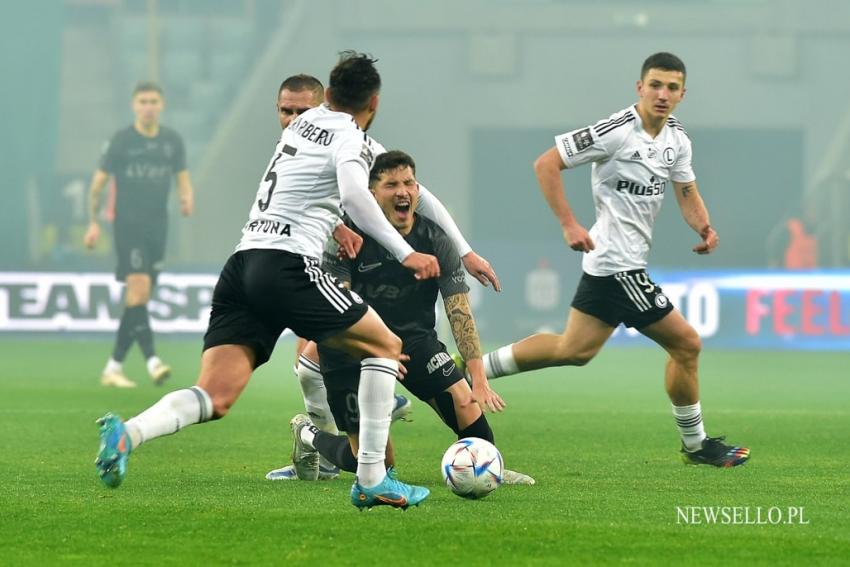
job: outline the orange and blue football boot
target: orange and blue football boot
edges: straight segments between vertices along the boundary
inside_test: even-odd
[[[383,481],[374,487],[368,488],[361,486],[356,480],[351,489],[351,503],[360,510],[369,509],[375,506],[387,505],[405,510],[410,506],[417,506],[429,496],[430,492],[427,488],[403,483],[395,478],[394,471],[389,471]]]
[[[131,451],[131,443],[124,424],[118,415],[108,413],[95,422],[100,426],[100,448],[95,463],[99,476],[105,485],[111,488],[117,488],[122,482],[126,474],[128,457]]]

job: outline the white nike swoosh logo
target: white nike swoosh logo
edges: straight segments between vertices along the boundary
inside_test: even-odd
[[[455,368],[455,364],[452,364],[450,367],[444,368],[442,370],[443,375],[447,377],[453,372]]]
[[[375,263],[366,265],[362,263],[358,266],[358,271],[362,273],[362,272],[366,272],[372,270],[381,266],[383,262],[379,262]]]

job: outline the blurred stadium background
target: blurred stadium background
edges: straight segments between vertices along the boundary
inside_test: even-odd
[[[9,4],[4,25],[5,64],[4,205],[0,224],[3,310],[0,330],[97,329],[109,321],[83,322],[93,314],[84,307],[53,325],[44,321],[84,300],[79,294],[108,297],[92,280],[47,275],[37,293],[18,286],[38,283],[32,276],[13,278],[7,272],[111,272],[114,263],[109,237],[95,254],[82,249],[88,183],[105,140],[133,119],[128,104],[133,83],[152,78],[164,84],[167,108],[161,120],[183,134],[197,193],[197,214],[187,221],[173,214],[166,262],[169,273],[215,274],[232,248],[279,129],[273,111],[277,87],[285,76],[305,71],[325,81],[340,49],[354,48],[375,54],[384,79],[381,110],[373,134],[388,147],[407,150],[418,160],[420,179],[448,205],[476,248],[496,265],[507,289],[503,297],[479,292],[479,318],[485,337],[500,342],[542,327],[559,328],[578,275],[579,259],[562,245],[557,227],[535,185],[530,163],[559,133],[602,118],[634,101],[634,84],[642,58],[657,50],[673,50],[688,64],[688,95],[676,113],[694,139],[696,172],[722,242],[719,253],[706,258],[689,253],[693,235],[670,202],[660,216],[650,263],[657,280],[674,286],[672,296],[709,341],[785,347],[805,344],[846,348],[850,341],[847,275],[779,277],[788,217],[807,217],[819,243],[818,266],[829,271],[850,265],[850,105],[850,77],[842,71],[850,45],[850,6],[839,0],[810,3],[796,0],[603,2],[546,0],[412,3],[370,0],[359,2],[57,0]],[[172,321],[181,315],[199,321],[210,283],[177,277],[160,289],[159,330],[189,329]],[[593,218],[587,168],[566,176],[569,195],[586,224]],[[730,274],[754,271],[755,279],[729,281]]]
[[[560,330],[577,280],[581,260],[562,243],[560,232],[533,180],[532,159],[552,145],[554,135],[599,120],[635,101],[634,84],[647,54],[666,49],[679,55],[688,66],[688,94],[676,113],[694,141],[694,168],[722,245],[709,257],[690,251],[696,240],[669,196],[657,223],[649,269],[706,342],[707,371],[717,380],[705,396],[714,402],[708,427],[733,425],[737,442],[755,444],[746,482],[730,494],[734,502],[820,505],[822,530],[825,517],[846,522],[846,437],[850,388],[842,371],[850,347],[850,4],[842,0],[36,0],[3,4],[2,41],[2,207],[0,207],[0,351],[16,363],[0,366],[0,417],[12,428],[0,461],[6,471],[0,494],[16,504],[7,520],[43,513],[37,488],[21,488],[42,460],[26,408],[52,402],[59,418],[71,399],[77,411],[62,437],[68,465],[49,473],[72,483],[60,516],[70,521],[99,493],[88,460],[94,453],[95,410],[135,412],[155,400],[161,393],[148,387],[126,398],[96,382],[120,314],[121,288],[113,279],[114,259],[110,237],[90,253],[81,246],[87,222],[87,188],[104,142],[132,121],[130,95],[134,82],[158,79],[166,90],[162,123],[175,127],[184,137],[196,193],[196,215],[181,219],[173,206],[166,269],[150,309],[160,348],[175,363],[178,384],[192,382],[214,278],[234,246],[280,128],[275,113],[276,88],[286,76],[303,72],[327,81],[327,74],[343,48],[373,53],[385,83],[373,136],[416,157],[419,179],[444,201],[474,246],[501,275],[505,291],[500,296],[472,284],[483,341],[491,347],[541,329]],[[675,445],[672,422],[659,385],[660,352],[604,354],[601,366],[590,366],[587,377],[617,376],[573,391],[549,371],[536,390],[533,382],[504,382],[518,432],[542,414],[580,412],[564,434],[582,438],[584,453],[578,466],[560,445],[544,466],[527,455],[521,463],[546,483],[563,480],[562,468],[589,467],[567,481],[586,483],[570,507],[615,485],[625,503],[632,472],[615,460],[599,464],[588,423],[613,428],[602,443],[615,443],[630,434],[609,419],[612,411],[644,427],[631,396],[654,400],[653,463],[667,462]],[[797,558],[816,557],[825,563],[850,546],[845,531],[832,522],[827,541],[798,532],[760,532],[756,548],[748,534],[730,532],[739,559],[765,559],[759,553],[811,544]],[[647,530],[618,531],[622,540],[607,539],[621,512],[639,524],[640,513],[625,506],[592,526],[599,540],[582,544],[582,531],[570,532],[587,560],[633,540],[651,541],[653,521],[668,521],[669,508],[651,514]],[[252,424],[271,420],[283,432],[288,416],[270,408],[286,395],[286,412],[296,413],[294,383],[261,385],[241,407]],[[802,218],[818,240],[818,258],[814,269],[790,270],[783,267],[788,218]],[[593,214],[588,168],[565,174],[568,196],[587,225]],[[275,463],[267,446],[259,450],[265,461],[246,465],[255,430],[240,431],[239,444],[223,463],[260,468]],[[560,523],[526,557],[557,562],[567,551]],[[194,443],[225,452],[202,434],[162,443],[162,464]],[[607,560],[653,562],[654,556],[637,542],[631,552],[603,555]],[[728,493],[721,480],[709,480],[716,493],[674,493],[676,503]],[[680,478],[676,467],[643,495],[662,494]],[[676,531],[665,534],[676,555],[694,557]],[[620,329],[611,350],[644,341]],[[51,553],[50,533],[21,562]],[[287,373],[289,347],[281,348],[274,373]],[[530,505],[542,511],[558,500],[550,491]],[[427,447],[438,462],[442,439],[413,441]],[[245,478],[235,478],[215,495],[226,500]],[[635,383],[619,374],[621,359],[640,375]],[[44,499],[66,492],[67,484],[47,487]],[[201,460],[188,466],[215,484]],[[556,400],[535,400],[541,392],[565,390]],[[768,473],[788,474],[784,484],[763,481]],[[503,517],[498,527],[508,534],[516,528]],[[537,511],[523,511],[526,523],[537,520]],[[582,411],[597,412],[596,421],[583,421]],[[543,439],[535,438],[535,451],[548,451]],[[154,482],[175,482],[161,470]],[[520,447],[516,432],[501,438]],[[430,526],[441,546],[441,524]],[[247,490],[266,490],[259,480]],[[194,501],[182,503],[191,516]]]

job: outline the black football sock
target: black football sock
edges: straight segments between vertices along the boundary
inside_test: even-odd
[[[135,329],[137,325],[138,311],[137,305],[133,307],[125,307],[120,322],[113,351],[112,358],[117,362],[123,362],[129,349],[132,345],[135,339]]]
[[[347,435],[334,435],[317,429],[314,433],[313,445],[320,455],[341,469],[349,472],[356,473],[357,469],[357,459],[352,452],[352,448]]]
[[[483,414],[474,422],[458,433],[458,438],[475,437],[480,438],[495,444],[494,435],[485,415]]]
[[[136,338],[146,360],[149,359],[155,355],[153,334],[150,325],[150,319],[147,304],[143,304],[132,308],[138,310],[135,332]]]

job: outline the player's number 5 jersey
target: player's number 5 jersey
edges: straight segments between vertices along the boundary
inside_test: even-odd
[[[695,178],[691,165],[691,142],[681,125],[672,115],[658,136],[653,138],[643,129],[641,120],[635,108],[629,107],[593,125],[563,134],[555,138],[556,147],[564,164],[569,168],[592,162],[591,182],[596,216],[596,221],[589,231],[596,248],[583,256],[583,271],[594,276],[605,276],[624,271],[645,268],[651,244],[654,221],[671,182],[693,182]]]
[[[343,163],[353,161],[361,165],[368,174],[375,156],[386,150],[363,132],[348,114],[333,111],[323,105],[303,113],[284,130],[261,180],[237,250],[264,248],[278,249],[319,259],[340,215],[340,196],[337,180],[337,167]]]

